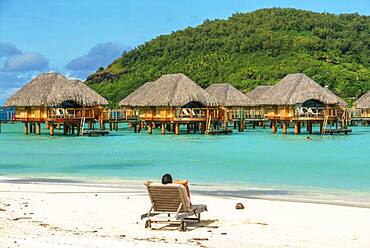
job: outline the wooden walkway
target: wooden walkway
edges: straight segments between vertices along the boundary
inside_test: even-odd
[[[92,136],[101,136],[108,135],[109,133],[109,131],[105,130],[84,130],[83,133],[84,137],[85,135]]]
[[[325,134],[332,134],[330,135],[337,134],[342,134],[342,133],[346,135],[351,132],[352,132],[352,129],[348,128],[340,128],[336,129],[325,129],[324,135]]]

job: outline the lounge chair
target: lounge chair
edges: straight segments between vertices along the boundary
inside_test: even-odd
[[[186,231],[186,223],[189,221],[195,221],[200,222],[200,216],[202,212],[207,211],[207,205],[193,205],[191,204],[184,186],[179,184],[167,184],[165,185],[158,183],[145,182],[148,192],[150,199],[152,205],[148,213],[142,214],[141,219],[147,218],[145,224],[145,228],[151,228],[151,223],[180,223],[180,231]],[[159,219],[160,215],[165,218]],[[156,216],[156,218],[152,217]]]
[[[56,109],[56,114],[57,118],[63,118],[64,116],[64,114],[63,109]]]
[[[186,109],[182,109],[183,115],[185,117],[189,117],[190,115],[189,111]]]
[[[307,112],[309,115],[314,116],[315,114],[311,108],[308,108]]]
[[[305,112],[303,107],[301,108],[299,108],[299,115],[302,116],[306,116],[306,112]]]

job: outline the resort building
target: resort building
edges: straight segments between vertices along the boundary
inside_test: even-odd
[[[254,129],[256,122],[260,126],[264,126],[266,120],[264,114],[264,108],[255,102],[262,97],[262,95],[272,86],[264,85],[260,85],[262,86],[258,86],[254,89],[246,94],[246,96],[250,98],[253,102],[253,104],[249,109],[246,120],[253,123],[253,127]]]
[[[315,123],[320,123],[320,133],[348,132],[348,130],[343,126],[334,130],[326,128],[328,124],[338,123],[341,119],[341,113],[342,109],[340,101],[336,95],[323,87],[304,74],[299,73],[297,74],[290,74],[286,76],[276,84],[268,89],[256,102],[259,105],[264,108],[265,114],[265,118],[271,121],[271,127],[274,134],[277,130],[277,122],[282,123],[283,133],[286,134],[289,122],[294,124],[294,133],[298,135],[301,131],[301,125],[306,124],[308,133],[312,133],[312,125]]]
[[[258,86],[251,91],[247,93],[246,94],[247,97],[254,101],[255,101],[261,97],[271,86],[267,85],[261,85],[259,86]]]
[[[143,127],[147,128],[149,134],[152,133],[153,128],[160,126],[162,134],[165,134],[166,130],[179,134],[180,130],[180,125],[186,125],[187,129],[187,133],[200,131],[203,133],[209,133],[212,125],[221,119],[224,114],[217,106],[219,106],[218,101],[184,74],[168,74],[162,76],[154,82],[148,82],[133,92],[119,103],[121,107],[135,112],[137,118],[137,122],[131,122],[135,131],[139,132]]]
[[[209,94],[215,98],[220,102],[221,106],[225,112],[225,115],[223,121],[223,127],[227,130],[228,124],[233,124],[235,129],[238,126],[239,131],[243,131],[245,127],[245,120],[249,111],[250,107],[254,104],[252,100],[240,91],[233,86],[229,84],[211,84],[206,90]]]
[[[6,106],[12,106],[16,107],[15,120],[24,123],[24,134],[34,133],[40,134],[41,130],[41,123],[45,123],[50,132],[50,135],[54,135],[55,128],[59,129],[63,126],[63,133],[66,134],[69,132],[74,133],[75,128],[77,128],[77,134],[82,134],[85,123],[88,123],[92,129],[95,122],[99,122],[103,127],[107,116],[104,106],[108,104],[108,101],[87,86],[79,80],[71,80],[58,73],[44,73],[36,77],[23,87],[7,100]]]
[[[368,125],[370,121],[370,91],[368,91],[368,92],[361,96],[358,100],[354,102],[353,107],[353,115],[351,121],[360,123],[365,122],[366,125]]]

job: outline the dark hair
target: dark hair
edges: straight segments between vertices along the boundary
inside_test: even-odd
[[[166,174],[162,176],[162,184],[169,184],[173,182],[172,176],[170,174]]]

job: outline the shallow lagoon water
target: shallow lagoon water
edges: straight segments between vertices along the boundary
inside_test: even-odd
[[[40,136],[33,134],[27,136],[23,134],[23,126],[19,124],[3,124],[0,136],[0,174],[4,176],[37,177],[50,177],[106,179],[155,179],[168,172],[179,178],[188,178],[192,183],[203,184],[235,184],[266,188],[313,189],[318,191],[370,193],[370,127],[353,127],[353,132],[349,135],[335,135],[331,136],[311,135],[314,140],[306,140],[307,135],[293,135],[291,129],[289,135],[271,134],[271,130],[267,128],[248,129],[242,133],[235,132],[230,135],[207,136],[198,134],[182,135],[161,135],[159,129],[154,131],[153,136],[143,132],[136,134],[125,125],[120,124],[120,131],[111,131],[109,136],[99,137],[62,136],[61,131],[51,138],[44,127]]]

